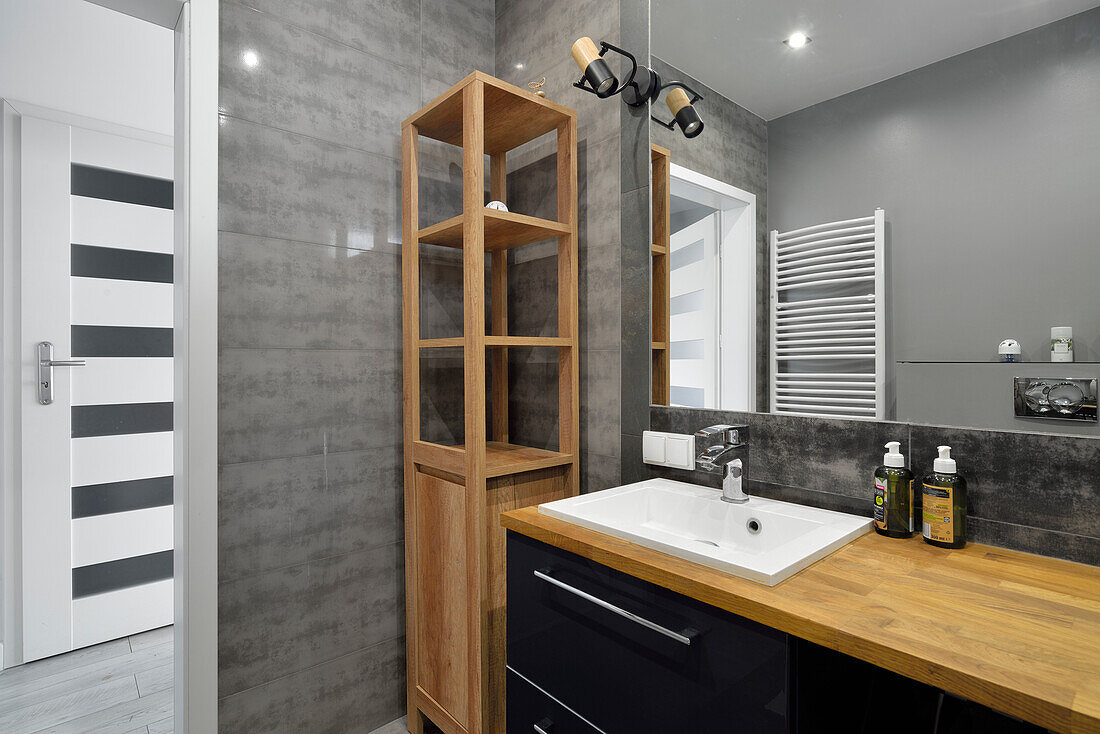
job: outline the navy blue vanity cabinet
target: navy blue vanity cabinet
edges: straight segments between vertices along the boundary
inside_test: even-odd
[[[608,734],[665,734],[678,731],[744,732],[754,734],[787,733],[788,702],[787,635],[513,532],[508,533],[507,557],[508,618],[507,631],[508,691],[508,731],[514,734],[537,732],[536,725],[551,734],[598,731]]]

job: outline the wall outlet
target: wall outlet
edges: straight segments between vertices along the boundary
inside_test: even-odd
[[[695,468],[695,440],[694,435],[690,435],[649,431],[643,431],[643,459],[645,463],[679,469],[691,470]]]

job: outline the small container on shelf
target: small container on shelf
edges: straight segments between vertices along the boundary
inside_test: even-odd
[[[1012,363],[1020,361],[1021,355],[1021,346],[1017,339],[1009,338],[1002,341],[998,347],[998,351],[999,361],[1006,363]]]
[[[1072,327],[1051,327],[1051,362],[1074,362],[1073,334]]]

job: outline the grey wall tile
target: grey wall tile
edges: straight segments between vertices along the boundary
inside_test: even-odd
[[[511,442],[556,451],[559,446],[558,366],[558,352],[557,348],[517,349],[509,349],[509,429]]]
[[[220,731],[241,734],[248,732],[337,734],[367,732],[393,719],[404,707],[405,639],[399,638],[347,654],[304,671],[280,677],[262,685],[222,699],[218,709]]]
[[[272,14],[287,22],[323,36],[336,40],[353,48],[395,61],[411,68],[417,68],[420,49],[420,0],[358,0],[352,3],[341,0],[247,0],[247,5]]]
[[[395,165],[386,159],[350,148],[232,118],[222,117],[219,150],[219,230],[364,249],[400,242],[400,187]]]
[[[605,456],[594,454],[582,449],[581,456],[581,485],[580,489],[582,493],[593,492],[621,485],[620,457],[616,456]]]
[[[222,464],[321,453],[325,451],[351,451],[397,444],[401,431],[400,353],[392,350],[357,351],[224,348],[219,355],[219,459]]]
[[[219,585],[219,696],[225,696],[294,673],[403,634],[403,544],[396,543],[282,568]]]
[[[1100,483],[1100,443],[1099,439],[913,425],[912,429],[911,460],[922,474],[929,471],[938,445],[950,445],[960,471],[967,479],[968,515],[1001,522],[1100,538],[1100,505],[1097,501],[1097,490]]]
[[[495,63],[494,10],[493,0],[422,0],[422,71],[427,76],[453,84],[476,69],[492,75]]]
[[[400,123],[420,106],[419,76],[415,66],[401,66],[283,22],[275,16],[228,2],[221,9],[220,105],[221,113],[398,159],[400,155]],[[259,62],[251,66],[243,60],[246,52],[257,56]]]
[[[617,349],[620,342],[620,323],[619,304],[622,297],[619,248],[613,245],[596,248],[587,248],[580,253],[579,282],[580,326],[582,347],[587,350],[600,350]]]
[[[403,537],[402,451],[400,445],[367,450],[285,458],[222,466],[219,471],[219,579],[224,582],[287,566],[398,541]]]
[[[583,447],[591,453],[607,457],[618,457],[620,444],[620,417],[619,413],[620,371],[619,351],[615,349],[582,352],[580,363],[580,406],[582,429],[581,439]]]
[[[339,349],[399,349],[401,336],[393,321],[401,308],[400,257],[390,251],[358,250],[222,232],[219,239],[219,343],[228,347],[285,347]]]
[[[937,445],[950,445],[968,484],[968,540],[1096,564],[1100,563],[1100,511],[1095,502],[1098,480],[1095,467],[1100,466],[1100,439],[941,427],[889,422],[829,420],[776,415],[652,406],[651,429],[685,434],[715,423],[746,423],[750,425],[749,444],[742,452],[749,493],[863,515],[870,513],[869,486],[887,440],[899,440],[918,480],[930,470]],[[716,487],[721,486],[718,476],[701,471],[689,472],[648,467],[650,474]]]

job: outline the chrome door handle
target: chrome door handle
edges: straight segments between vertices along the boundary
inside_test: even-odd
[[[669,629],[590,594],[567,584],[551,576],[549,570],[534,570],[534,576],[561,589],[592,603],[604,609],[685,645],[691,645],[695,631],[688,629],[678,632]]]
[[[43,405],[50,405],[53,401],[53,367],[68,367],[85,366],[86,362],[82,359],[70,360],[53,360],[53,344],[45,340],[37,344],[38,374],[38,382],[37,386],[38,402]]]

